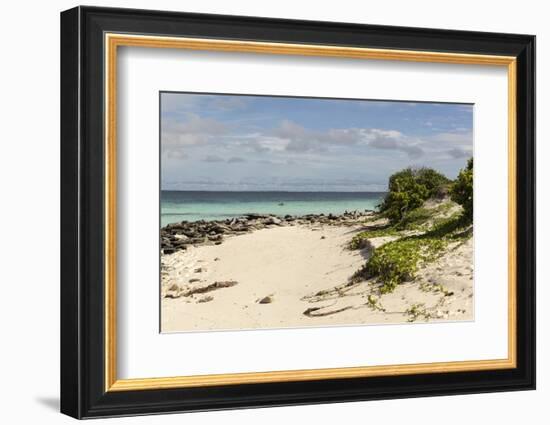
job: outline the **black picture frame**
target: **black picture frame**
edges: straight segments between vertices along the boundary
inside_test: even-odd
[[[61,12],[61,412],[76,418],[82,418],[306,404],[535,389],[535,36],[526,35],[443,30],[201,14],[89,7],[78,7]],[[104,133],[104,36],[106,32],[129,33],[305,44],[513,56],[517,59],[517,366],[512,369],[286,382],[114,392],[105,392],[104,291],[105,250],[104,187],[105,172],[103,139]]]

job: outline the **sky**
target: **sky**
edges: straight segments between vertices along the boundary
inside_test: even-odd
[[[390,174],[407,167],[432,167],[453,180],[473,152],[473,105],[455,104],[388,101],[204,94],[162,92],[160,96],[161,110],[161,189],[166,190],[260,191],[385,191]]]

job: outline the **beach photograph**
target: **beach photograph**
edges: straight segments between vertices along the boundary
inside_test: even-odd
[[[473,131],[473,104],[176,92],[160,92],[160,332],[213,331],[449,322],[474,320]]]

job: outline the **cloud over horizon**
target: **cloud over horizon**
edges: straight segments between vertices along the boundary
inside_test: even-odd
[[[222,187],[255,187],[260,183],[271,190],[319,187],[323,190],[359,190],[376,187],[383,191],[388,177],[396,170],[409,166],[431,166],[453,178],[473,151],[473,109],[471,105],[439,104],[297,98],[162,93],[161,98],[161,135],[162,187],[166,189],[191,190],[205,190],[206,186],[218,191]],[[197,178],[202,182],[199,189],[192,189]],[[214,180],[208,178],[213,175],[221,178]]]

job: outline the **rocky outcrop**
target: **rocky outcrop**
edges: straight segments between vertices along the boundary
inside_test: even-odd
[[[328,214],[310,214],[302,216],[293,216],[289,215],[281,216],[252,213],[239,217],[223,220],[186,222],[174,223],[161,228],[160,234],[161,240],[161,249],[163,254],[171,254],[181,250],[185,250],[188,246],[213,245],[221,244],[226,237],[249,233],[255,230],[280,226],[311,225],[319,224],[326,225],[354,225],[362,223],[366,219],[371,217],[375,214],[373,210],[346,212],[340,215]]]

